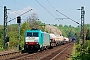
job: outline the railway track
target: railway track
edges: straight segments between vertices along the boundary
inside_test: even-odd
[[[6,51],[0,52],[0,60],[4,60],[8,58],[10,58],[19,54],[21,53],[19,51],[11,50],[10,51]]]
[[[73,46],[73,43],[68,43],[69,44],[61,45],[61,46],[54,47],[53,49],[48,49],[43,51],[45,51],[37,52],[37,53],[32,53],[32,54],[24,53],[24,54],[21,54],[19,53],[19,54],[10,55],[11,57],[9,57],[1,60],[58,60],[57,58],[60,58],[60,56],[63,56],[64,57],[64,54],[63,53],[66,51],[71,51],[72,48],[71,47]],[[70,50],[68,48],[71,48]],[[62,57],[61,58],[63,60]],[[67,53],[68,54],[68,52]],[[63,55],[62,54],[63,54]],[[8,55],[9,56],[9,55]],[[60,59],[59,60],[60,60]]]
[[[67,60],[67,59],[70,55],[71,49],[72,51],[73,43],[70,43],[69,45],[62,47],[63,48],[51,54],[50,55],[43,58],[40,60]]]

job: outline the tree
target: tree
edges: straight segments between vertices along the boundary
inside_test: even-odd
[[[63,25],[61,24],[59,24],[59,27],[63,27]]]
[[[88,28],[86,35],[86,40],[90,40],[90,30]]]
[[[30,30],[31,29],[29,23],[28,22],[24,22],[21,26],[20,31],[20,45],[23,46],[24,46],[24,34],[26,30]]]
[[[2,37],[4,33],[3,34],[4,30],[2,29],[0,29],[0,39]]]
[[[27,22],[29,23],[31,28],[37,28],[39,26],[38,23],[39,20],[36,13],[32,13],[34,14],[30,14],[32,15],[27,18]]]
[[[69,28],[73,26],[69,25]]]
[[[24,35],[25,31],[31,29],[29,23],[28,22],[24,22],[21,26],[20,31],[21,35]]]
[[[57,24],[53,25],[56,26],[57,26]]]
[[[10,24],[12,25],[8,25],[8,31],[9,43],[9,48],[13,47],[12,46],[16,48],[18,43],[18,25],[16,24]],[[14,42],[14,45],[12,45],[12,42]]]
[[[63,26],[68,28],[68,25],[65,25]]]

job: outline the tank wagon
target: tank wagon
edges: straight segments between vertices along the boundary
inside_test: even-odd
[[[50,34],[50,46],[52,47],[56,46],[56,40],[55,42],[56,36],[54,34],[50,33],[49,36]]]
[[[70,39],[66,37],[64,37],[64,44],[67,43],[71,42],[70,41]]]
[[[64,44],[64,37],[62,36],[57,36],[55,40],[56,42],[57,47],[59,45]]]
[[[47,33],[37,29],[34,29],[30,30],[26,30],[24,38],[24,50],[29,51],[27,52],[35,50],[36,51],[46,49],[50,47],[50,35]]]
[[[50,43],[52,47],[57,46],[63,44],[64,44],[64,37],[62,36],[57,36],[54,34],[50,33],[50,40],[51,42]]]

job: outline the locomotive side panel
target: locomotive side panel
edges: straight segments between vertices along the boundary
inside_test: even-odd
[[[43,33],[43,46],[46,48],[50,47],[50,35],[47,33],[43,32],[42,35]]]

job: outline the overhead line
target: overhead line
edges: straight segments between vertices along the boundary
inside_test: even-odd
[[[54,9],[56,10],[52,4],[51,5],[50,1],[47,0],[48,2],[53,8]]]
[[[18,16],[21,16],[27,13],[33,9],[31,9],[27,11],[20,15]],[[12,19],[7,22],[7,23],[17,18],[18,17],[16,17]]]
[[[13,1],[20,5],[24,7],[27,7],[25,5],[18,2],[14,0]],[[14,12],[17,14],[19,13]]]
[[[13,1],[20,5],[24,7],[27,7],[25,5],[18,2],[14,0]],[[19,15],[19,14],[15,12],[15,13]],[[34,10],[33,10],[34,12],[36,11]],[[25,17],[25,16],[24,15],[24,17]]]
[[[21,15],[16,12],[13,12],[19,15],[20,16],[21,16],[29,12],[31,10],[24,12],[26,13],[21,14]],[[13,1],[22,6],[24,7],[26,6],[14,0]],[[16,17],[12,19],[7,22],[7,23],[17,18],[18,17]],[[11,9],[11,11],[12,11],[12,10]]]
[[[55,7],[51,4],[49,0],[47,0],[48,2],[52,7],[55,11],[56,11]],[[59,16],[57,13],[56,14]]]
[[[64,16],[67,17],[67,19],[69,19],[77,23],[77,24],[79,24],[78,22],[75,21],[76,21],[68,17],[69,17],[54,8],[54,6],[49,2],[49,0],[47,0],[49,4],[50,3],[50,5],[53,7],[53,9],[55,9],[58,12]],[[66,19],[66,18],[65,19]]]
[[[33,9],[31,9],[29,10],[24,13],[19,16],[21,16],[27,13]]]
[[[69,19],[73,21],[78,24],[79,24],[79,23],[72,19],[60,12],[61,11],[55,10],[58,12]]]
[[[55,18],[55,16],[48,11],[44,6],[43,7],[41,3],[40,3],[36,0],[35,1],[40,5],[49,13]]]
[[[13,18],[14,19],[9,18],[12,19],[7,22],[7,23],[13,20],[17,18],[17,17]],[[13,13],[15,13],[19,15],[21,15],[19,13],[15,12]],[[9,10],[13,12],[11,9]]]
[[[26,6],[14,0],[13,1],[20,5],[24,7],[26,7]],[[21,15],[19,13],[15,12],[13,13],[15,13],[19,15]],[[13,12],[13,11],[12,10],[12,12]]]

